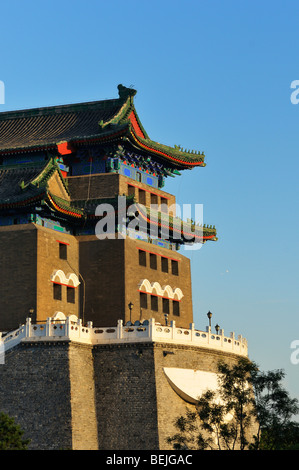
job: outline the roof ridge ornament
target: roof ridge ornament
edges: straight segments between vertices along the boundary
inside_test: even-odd
[[[126,100],[130,97],[133,98],[136,94],[137,92],[138,91],[130,87],[129,88],[124,86],[121,84],[118,85],[119,98],[122,100],[122,99]]]

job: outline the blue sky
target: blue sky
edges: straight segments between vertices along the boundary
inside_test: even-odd
[[[299,43],[298,26],[299,3],[294,1],[218,0],[161,0],[143,1],[65,0],[46,2],[35,0],[1,1],[0,55],[0,79],[5,85],[5,104],[0,105],[0,111],[104,99],[117,97],[117,85],[134,86],[138,91],[135,102],[138,114],[151,139],[170,145],[178,144],[185,148],[205,151],[207,167],[184,172],[182,176],[168,181],[165,189],[176,194],[179,203],[204,204],[204,222],[217,226],[219,241],[205,244],[201,250],[187,253],[192,262],[194,319],[197,328],[204,329],[207,324],[206,312],[213,311],[213,324],[218,323],[226,333],[233,331],[248,338],[250,356],[264,370],[283,368],[287,375],[286,383],[292,395],[299,398],[299,366],[290,363],[290,343],[299,338],[298,267],[298,169],[298,138],[299,106],[291,103],[291,81],[299,79],[298,58]]]

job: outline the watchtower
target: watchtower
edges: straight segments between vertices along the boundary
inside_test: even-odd
[[[0,113],[0,244],[1,256],[0,279],[0,331],[12,329],[25,322],[29,314],[34,322],[44,321],[58,311],[79,317],[84,323],[91,321],[98,326],[115,325],[119,319],[133,322],[155,317],[156,321],[174,320],[184,328],[193,322],[190,261],[178,251],[183,244],[201,243],[216,239],[215,227],[201,226],[190,220],[187,224],[178,213],[175,196],[164,191],[165,178],[179,176],[181,171],[205,167],[203,153],[184,150],[177,146],[171,147],[160,144],[150,139],[141,123],[134,105],[135,90],[118,85],[118,99]]]

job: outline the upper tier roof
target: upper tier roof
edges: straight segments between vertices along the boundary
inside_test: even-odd
[[[140,151],[149,155],[178,169],[191,168],[198,166],[205,166],[204,155],[198,152],[183,151],[179,146],[172,147],[160,144],[150,139],[144,129],[136,112],[133,100],[136,90],[118,85],[119,98],[100,101],[6,112],[0,113],[0,154],[8,154],[43,149],[57,149],[60,142],[66,142],[74,149],[78,146],[87,143],[99,143],[125,141]]]

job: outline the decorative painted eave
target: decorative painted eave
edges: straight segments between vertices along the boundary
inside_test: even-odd
[[[178,147],[174,148],[161,144],[155,142],[149,139],[145,139],[136,133],[134,128],[131,127],[130,132],[130,136],[133,140],[137,148],[148,152],[155,157],[165,160],[165,159],[177,168],[182,170],[185,169],[191,169],[195,167],[205,167],[206,165],[204,161],[205,157],[203,153],[195,152],[185,152],[178,150]]]
[[[82,209],[77,208],[79,207],[74,207],[71,203],[56,196],[50,193],[47,193],[47,202],[53,210],[59,212],[65,216],[77,219],[84,219],[85,215],[85,211]]]
[[[45,192],[45,188],[32,185],[29,183],[38,176],[43,169],[43,166],[34,165],[30,167],[23,165],[16,167],[0,167],[0,209],[17,206],[18,207],[34,203],[35,201],[40,200]]]
[[[49,144],[39,145],[41,144],[23,146],[17,147],[8,147],[4,149],[0,149],[0,155],[10,156],[10,155],[31,153],[45,151],[43,152],[53,151],[57,151],[57,144],[55,143],[51,143],[53,144]]]
[[[23,209],[39,206],[42,207],[48,206],[52,211],[60,213],[63,217],[80,219],[84,217],[83,210],[73,206],[70,202],[51,193],[48,183],[50,179],[56,172],[67,194],[69,194],[67,185],[56,162],[56,156],[49,159],[47,163],[42,167],[38,167],[29,170],[25,165],[20,167],[13,167],[8,170],[3,168],[0,172],[0,178],[3,171],[3,178],[7,177],[8,181],[4,187],[7,188],[7,184],[9,184],[11,191],[8,195],[5,190],[2,199],[0,196],[0,211]],[[24,171],[24,179],[21,177]],[[12,175],[14,177],[10,182]],[[16,173],[19,177],[15,177]],[[1,179],[0,184],[3,183]]]
[[[54,150],[57,154],[69,154],[76,150],[76,146],[94,143],[104,144],[108,142],[126,139],[137,149],[158,158],[161,162],[166,161],[177,169],[191,169],[198,166],[205,166],[203,152],[183,150],[180,146],[171,147],[157,142],[149,138],[137,114],[134,103],[134,98],[137,90],[118,85],[119,98],[115,99],[75,104],[0,113],[0,154],[11,155],[19,153]]]
[[[163,160],[167,159],[174,165],[180,168],[192,168],[196,166],[204,167],[205,165],[204,160],[205,156],[203,152],[184,150],[178,145],[171,147],[151,140],[145,130],[139,118],[133,102],[133,97],[137,93],[136,90],[126,88],[119,84],[118,88],[121,97],[121,89],[127,98],[125,101],[118,114],[108,121],[101,121],[99,124],[103,130],[107,130],[109,134],[109,127],[112,133],[116,130],[112,127],[127,125],[127,136],[133,145],[139,149],[150,153],[154,156],[158,157]]]
[[[66,105],[38,108],[0,113],[0,154],[10,155],[11,154],[38,151],[57,150],[57,145],[62,141],[67,142],[71,140],[89,137],[94,135],[98,135],[102,132],[98,123],[101,120],[108,121],[117,114],[121,106],[123,106],[123,100],[117,99]]]
[[[151,210],[140,205],[136,204],[138,208],[139,214],[144,221],[149,224],[156,225],[160,229],[164,229],[168,230],[174,234],[177,240],[178,234],[182,241],[186,238],[190,239],[193,237],[195,243],[204,243],[207,241],[218,241],[217,232],[215,226],[205,226],[207,225],[200,226],[191,221],[189,224],[184,223],[184,221],[178,218],[174,218],[161,212]],[[185,229],[187,224],[187,230]]]
[[[177,217],[175,219],[171,216],[160,212],[151,210],[137,203],[133,205],[138,211],[140,217],[144,224],[144,228],[146,232],[150,227],[156,226],[158,230],[163,230],[169,233],[170,239],[172,237],[180,243],[186,243],[188,238],[191,243],[205,243],[208,241],[218,241],[217,232],[215,226],[200,226],[191,221],[188,225],[181,219]],[[119,207],[118,197],[115,198],[95,200],[96,204],[91,200],[89,203],[93,209],[95,205],[106,203],[111,206],[111,210],[105,210],[105,220],[110,219],[115,220],[115,217],[119,216],[119,220],[123,220],[124,216],[128,217],[128,210],[133,201],[130,197],[126,197],[126,202],[124,206]],[[99,217],[91,213],[88,207],[88,212],[86,211],[87,220],[93,221]],[[134,218],[135,216],[130,217]]]
[[[124,101],[118,113],[109,120],[105,121],[101,120],[99,124],[102,130],[110,126],[121,125],[127,123],[131,123],[136,130],[137,134],[138,134],[147,139],[149,138],[138,116],[134,105],[133,98],[136,95],[137,91],[131,88],[127,88],[120,84],[118,87],[119,95],[119,99]]]
[[[22,165],[7,167],[2,167],[0,171],[0,208],[10,208],[30,205],[43,200],[48,192],[48,181],[56,172],[67,194],[69,194],[67,185],[55,160],[55,158],[50,158],[44,166],[36,165]]]
[[[31,206],[35,206],[46,198],[46,193],[42,190],[36,194],[32,196],[28,196],[28,194],[26,198],[23,197],[22,199],[16,200],[12,202],[8,202],[0,201],[0,210],[5,210],[12,209],[12,210]]]
[[[68,186],[67,186],[65,178],[63,177],[60,169],[58,165],[57,164],[57,158],[55,157],[50,157],[46,165],[40,173],[34,178],[29,182],[27,184],[23,185],[22,189],[25,189],[30,185],[40,188],[40,187],[44,187],[47,188],[49,178],[50,178],[56,171],[62,184],[68,195],[69,193]]]

